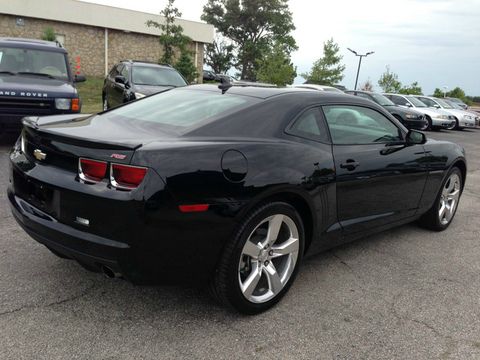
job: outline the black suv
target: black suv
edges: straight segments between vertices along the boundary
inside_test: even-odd
[[[175,87],[179,87],[188,85],[182,75],[169,65],[162,65],[143,61],[129,60],[125,60],[113,66],[111,70],[105,79],[102,92],[103,108],[105,110],[142,97],[167,90]]]
[[[429,126],[429,124],[425,117],[423,113],[417,111],[412,109],[406,109],[399,106],[394,103],[389,99],[383,95],[374,92],[353,90],[343,91],[347,94],[353,95],[365,98],[370,100],[378,104],[383,107],[402,123],[406,127],[409,129],[426,130]]]
[[[78,113],[81,109],[81,103],[74,82],[86,81],[84,76],[72,74],[66,50],[57,43],[32,39],[10,38],[0,38],[0,135],[9,132],[19,132],[21,128],[21,119],[26,116],[37,116],[59,114]]]

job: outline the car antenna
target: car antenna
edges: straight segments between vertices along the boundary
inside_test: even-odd
[[[229,79],[225,77],[221,77],[220,82],[220,83],[218,86],[219,89],[222,90],[222,94],[225,94],[227,90],[233,86]]]

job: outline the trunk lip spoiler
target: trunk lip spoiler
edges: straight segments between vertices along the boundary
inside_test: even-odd
[[[90,144],[94,146],[102,145],[111,146],[116,150],[130,150],[134,151],[143,146],[143,143],[128,144],[128,143],[117,142],[105,140],[94,140],[83,137],[72,135],[64,136],[66,135],[60,135],[54,131],[50,131],[41,127],[37,125],[38,118],[28,117],[22,119],[22,123],[27,127],[32,129],[40,133],[47,134],[55,138],[60,139],[70,139],[77,142],[82,143],[87,145]]]

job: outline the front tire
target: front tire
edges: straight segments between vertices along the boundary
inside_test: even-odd
[[[108,101],[105,95],[103,97],[103,111],[105,111],[109,109],[109,106]]]
[[[264,205],[252,211],[240,225],[238,230],[232,241],[227,244],[222,255],[216,272],[212,282],[212,289],[215,296],[220,302],[244,314],[256,314],[265,311],[275,305],[286,293],[296,277],[303,255],[305,239],[303,223],[297,211],[291,205],[281,202],[272,202]]]
[[[419,219],[419,224],[422,226],[435,231],[444,231],[451,223],[457,210],[463,186],[462,174],[459,168],[453,167],[448,174],[442,185],[435,201],[431,209]]]
[[[426,129],[427,131],[431,131],[433,130],[433,126],[432,119],[431,120],[430,116],[427,115],[426,118],[428,124]]]

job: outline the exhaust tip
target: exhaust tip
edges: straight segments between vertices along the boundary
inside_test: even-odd
[[[101,269],[103,274],[108,278],[110,279],[122,277],[120,273],[117,273],[110,268],[104,265],[102,265]]]

